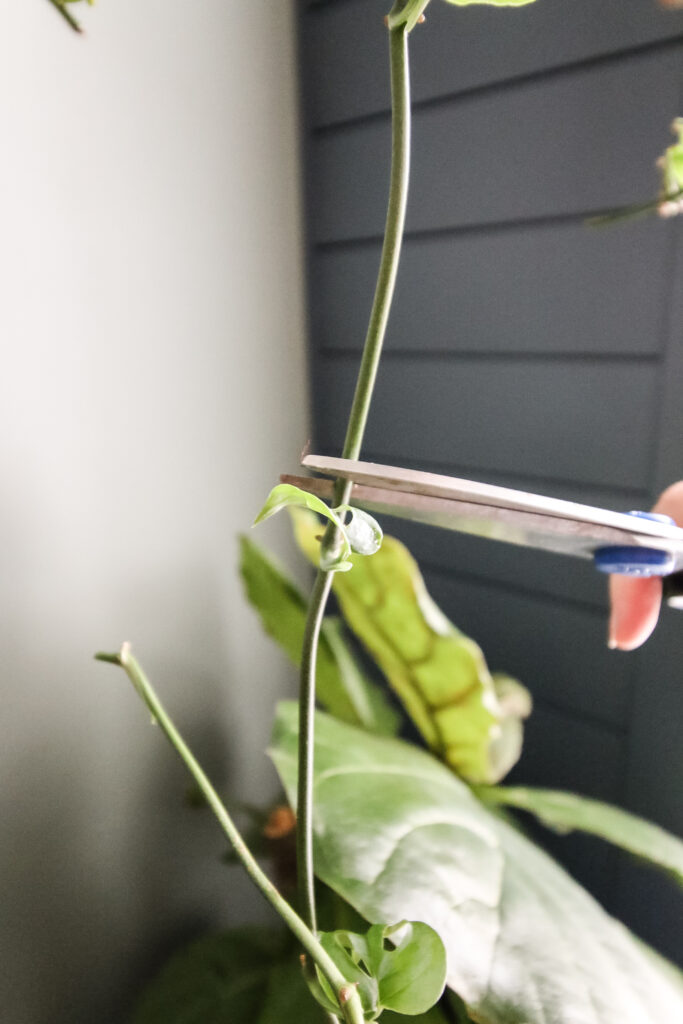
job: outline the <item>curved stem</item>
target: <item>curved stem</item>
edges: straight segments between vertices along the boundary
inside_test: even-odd
[[[309,928],[284,898],[259,866],[246,845],[221,799],[164,708],[140,665],[132,654],[128,644],[124,644],[118,654],[97,654],[96,659],[121,666],[126,672],[134,687],[171,744],[184,762],[218,821],[250,878],[279,915],[324,975],[340,999],[341,1009],[347,1024],[363,1024],[364,1016],[356,988],[350,985]]]
[[[344,458],[357,459],[361,448],[394,290],[404,226],[408,187],[410,143],[410,98],[406,25],[402,24],[389,30],[392,98],[392,150],[390,187],[384,239],[375,293],[360,367],[342,454]],[[315,931],[314,874],[312,844],[315,672],[318,637],[332,581],[332,573],[318,571],[309,605],[302,652],[300,676],[297,827],[297,872],[300,907],[310,927]],[[347,504],[352,485],[349,481],[338,481],[335,493],[335,505]],[[331,523],[321,544],[332,547],[335,542],[335,528]]]

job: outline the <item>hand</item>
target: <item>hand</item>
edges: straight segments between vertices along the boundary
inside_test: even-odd
[[[654,630],[659,616],[662,598],[662,581],[660,577],[634,578],[612,575],[609,582],[611,612],[609,626],[608,647],[623,650],[632,650],[642,645]],[[652,511],[671,516],[679,525],[683,524],[683,481],[679,481],[663,492]]]

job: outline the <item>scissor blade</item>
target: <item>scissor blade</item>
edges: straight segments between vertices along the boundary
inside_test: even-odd
[[[459,478],[396,467],[317,455],[307,454],[302,458],[302,465],[325,475],[353,480],[356,484],[413,495],[426,495],[521,512],[527,512],[554,519],[563,518],[594,527],[599,526],[611,527],[637,538],[632,543],[674,548],[678,545],[683,549],[683,530],[675,526],[646,519],[637,519],[627,514],[536,494]]]
[[[374,513],[389,515],[481,537],[583,558],[591,558],[596,548],[607,546],[644,546],[662,548],[677,555],[676,567],[683,567],[683,531],[675,531],[680,535],[677,541],[642,533],[640,526],[642,521],[614,513],[628,529],[564,516],[554,516],[541,512],[400,490],[392,487],[379,487],[356,483],[352,487],[351,503]],[[281,481],[293,484],[324,499],[332,499],[334,487],[332,480],[283,476]]]

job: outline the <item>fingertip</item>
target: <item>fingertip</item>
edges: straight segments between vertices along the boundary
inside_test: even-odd
[[[683,481],[678,481],[667,488],[659,497],[653,509],[654,512],[661,513],[668,515],[680,524],[683,520]]]
[[[609,590],[611,608],[608,635],[608,648],[626,651],[634,650],[643,644],[653,632],[659,616],[662,598],[662,582],[660,577],[640,578],[636,579],[624,576],[610,576]]]

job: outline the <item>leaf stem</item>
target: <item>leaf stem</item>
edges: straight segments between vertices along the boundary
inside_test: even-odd
[[[392,112],[392,142],[390,187],[383,245],[375,292],[353,401],[350,413],[342,457],[349,459],[358,459],[366,425],[397,275],[407,202],[410,152],[410,98],[407,43],[408,34],[403,24],[389,32],[390,48]],[[345,503],[337,500],[336,505]]]
[[[311,929],[317,931],[317,921],[315,901],[312,841],[313,837],[312,818],[313,809],[314,725],[316,669],[317,653],[320,631],[333,577],[333,572],[319,570],[316,576],[309,604],[303,640],[300,671],[299,714],[299,733],[296,849],[297,871],[297,889],[299,909]]]
[[[390,186],[384,238],[376,287],[342,454],[344,458],[356,460],[359,456],[371,402],[396,279],[405,219],[408,188],[410,151],[410,97],[406,24],[401,24],[389,30],[392,109],[392,142]],[[300,677],[297,817],[297,877],[301,912],[312,929],[316,929],[312,827],[315,687],[316,657],[320,629],[332,582],[332,572],[318,571],[310,599],[302,652]],[[352,483],[339,480],[335,492],[335,507],[348,503]],[[336,543],[335,528],[330,524],[321,545],[329,547]],[[397,3],[391,13],[402,6]]]
[[[95,659],[118,665],[124,669],[138,694],[146,705],[172,746],[183,761],[212,810],[248,875],[320,969],[338,996],[343,992],[345,1001],[340,1001],[341,1011],[347,1024],[363,1024],[364,1018],[359,996],[325,951],[314,934],[284,898],[259,866],[243,840],[230,815],[207,776],[182,737],[161,703],[140,665],[132,653],[129,644],[124,644],[118,654],[98,653]]]
[[[77,33],[82,34],[83,31],[80,25],[70,13],[67,9],[64,3],[60,3],[59,0],[48,0],[52,5],[67,22],[72,29]]]

